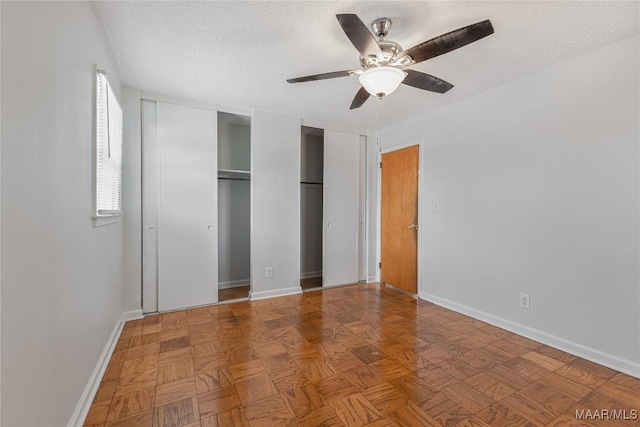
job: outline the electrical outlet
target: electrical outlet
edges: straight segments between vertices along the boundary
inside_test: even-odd
[[[530,296],[527,294],[522,294],[521,292],[520,297],[520,307],[527,309],[531,308],[530,307]]]
[[[267,267],[265,270],[265,277],[268,278],[272,278],[273,276],[273,268],[271,267]]]

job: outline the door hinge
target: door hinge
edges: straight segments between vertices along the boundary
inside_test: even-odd
[[[381,268],[381,261],[379,264],[379,268]]]
[[[382,167],[382,162],[380,162],[379,164],[380,170]]]

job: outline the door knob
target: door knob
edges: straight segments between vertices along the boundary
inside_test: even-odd
[[[208,230],[212,230],[213,228],[210,224],[207,228]]]
[[[418,225],[416,224],[410,224],[408,227],[408,229],[412,230],[416,230],[418,229]]]
[[[155,231],[155,227],[151,226],[147,229],[151,232]]]

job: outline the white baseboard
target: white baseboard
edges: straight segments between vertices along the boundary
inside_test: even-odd
[[[312,278],[322,277],[322,271],[317,271],[313,272],[305,272],[301,273],[301,279],[305,279]]]
[[[300,286],[285,288],[281,289],[266,291],[256,292],[252,291],[250,294],[250,300],[258,300],[276,297],[297,294],[302,293],[302,290]]]
[[[422,299],[454,311],[463,314],[509,331],[574,355],[635,377],[640,379],[640,363],[618,357],[556,336],[542,331],[519,324],[497,316],[436,296],[420,291],[418,296]]]
[[[139,319],[143,317],[142,309],[123,312],[115,326],[99,358],[96,366],[84,390],[68,424],[69,427],[75,427],[83,425],[88,413],[110,359],[117,343],[125,323],[129,320]]]
[[[237,287],[246,286],[250,285],[250,279],[245,279],[243,280],[236,280],[232,281],[220,282],[218,284],[218,289],[224,289]]]
[[[369,276],[371,277],[367,277],[366,281],[368,282],[366,283],[376,283],[376,277],[374,276]]]

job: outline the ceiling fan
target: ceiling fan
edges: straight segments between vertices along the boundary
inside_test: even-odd
[[[332,72],[288,79],[288,84],[358,75],[362,86],[353,100],[350,109],[359,108],[372,94],[380,99],[394,91],[402,83],[416,88],[439,93],[444,93],[453,88],[452,84],[431,75],[407,68],[421,62],[459,48],[492,34],[494,30],[489,19],[447,33],[421,43],[405,51],[398,43],[384,39],[387,35],[392,23],[390,18],[379,18],[372,22],[373,35],[356,14],[337,14],[337,19],[348,38],[360,54],[360,64],[363,69]],[[374,35],[378,37],[377,42]]]

